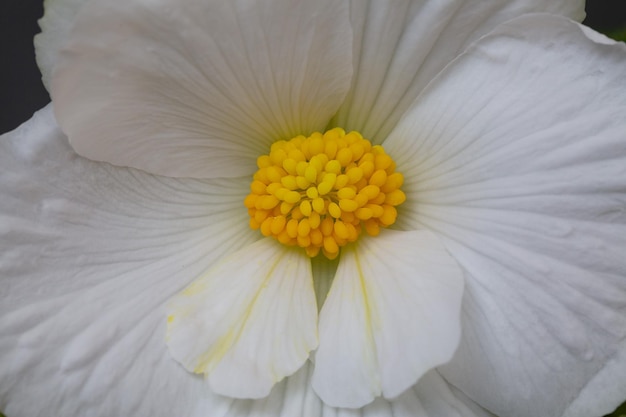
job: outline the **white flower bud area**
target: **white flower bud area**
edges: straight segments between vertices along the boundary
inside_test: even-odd
[[[298,136],[288,141],[281,140],[272,144],[269,155],[262,155],[256,160],[259,170],[255,173],[250,187],[251,192],[244,201],[250,216],[250,228],[259,229],[263,235],[273,237],[285,245],[302,247],[311,258],[322,252],[329,259],[336,259],[342,246],[357,240],[363,230],[372,237],[378,235],[381,227],[391,226],[397,219],[397,207],[407,199],[401,188],[404,180],[403,175],[395,171],[396,164],[380,145],[374,146],[360,134],[354,131],[347,133],[342,128],[334,128],[323,133],[315,132],[308,137]]]

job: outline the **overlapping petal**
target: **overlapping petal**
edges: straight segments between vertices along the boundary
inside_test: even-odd
[[[316,367],[313,379],[314,389],[326,404],[343,407],[362,407],[381,395],[387,398],[394,398],[413,385],[429,370],[449,360],[455,351],[460,335],[460,314],[463,279],[462,272],[435,236],[428,231],[414,231],[408,232],[386,231],[374,239],[363,239],[353,246],[343,249],[336,276],[320,317],[320,346],[315,354]]]
[[[247,192],[247,180],[238,179],[214,181],[183,180],[154,176],[142,172],[89,161],[76,155],[56,125],[49,106],[14,132],[2,136],[0,142],[0,297],[0,409],[9,416],[26,417],[46,416],[187,415],[198,398],[214,398],[202,380],[191,375],[170,357],[165,341],[165,302],[218,259],[254,241],[258,236],[247,227],[247,213],[238,209]]]
[[[390,154],[398,155],[398,169],[405,173],[407,200],[398,219],[401,228],[425,227],[437,233],[468,276],[463,312],[463,338],[456,356],[441,370],[443,375],[470,397],[492,411],[513,416],[560,416],[574,402],[567,416],[598,415],[623,401],[623,391],[605,388],[615,370],[623,369],[626,331],[626,149],[626,84],[626,46],[593,37],[574,22],[552,16],[538,15],[521,18],[505,24],[471,48],[433,81],[385,144]],[[582,390],[584,403],[575,400]]]
[[[199,403],[192,417],[253,417],[260,416],[283,417],[445,417],[494,417],[446,382],[436,371],[429,372],[413,387],[396,399],[390,401],[379,397],[372,403],[359,409],[349,408],[335,408],[323,403],[312,389],[311,381],[314,365],[309,362],[295,374],[276,385],[268,397],[256,400],[231,400],[225,404],[207,401]]]
[[[81,7],[91,0],[44,0],[44,15],[38,22],[42,32],[35,36],[34,41],[37,63],[42,75],[42,80],[45,87],[50,90],[52,74],[58,60],[58,56],[67,41],[75,19]]]
[[[581,21],[584,17],[584,0],[559,0],[555,1],[533,0],[529,1],[439,0],[435,1],[413,0],[351,0],[351,21],[355,32],[354,57],[355,73],[349,95],[333,122],[347,129],[356,129],[378,144],[387,136],[423,89],[439,71],[473,42],[507,20],[532,12],[546,12],[569,17]]]
[[[217,393],[236,398],[261,398],[267,396],[275,383],[294,373],[307,361],[310,351],[317,347],[317,307],[313,285],[310,259],[302,252],[283,245],[273,239],[266,238],[233,253],[221,260],[204,275],[171,300],[168,309],[168,345],[174,357],[190,371],[205,374],[212,390]]]
[[[254,173],[257,155],[265,153],[272,142],[324,128],[343,100],[348,89],[352,72],[352,36],[346,3],[327,0],[320,2],[281,0],[261,2],[238,2],[182,0],[175,3],[160,1],[90,2],[81,8],[65,50],[56,66],[52,86],[52,97],[60,124],[78,153],[91,159],[138,168],[161,175],[202,178],[233,177]]]

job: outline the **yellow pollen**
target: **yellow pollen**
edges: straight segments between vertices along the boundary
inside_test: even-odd
[[[258,169],[250,186],[251,193],[243,200],[250,216],[250,227],[276,239],[285,245],[302,247],[311,258],[322,252],[329,260],[337,257],[341,247],[356,240],[362,231],[373,236],[378,235],[381,227],[388,227],[396,221],[397,215],[396,207],[406,201],[406,196],[400,189],[404,180],[403,175],[395,171],[395,163],[381,146],[374,146],[357,132],[346,133],[342,128],[334,128],[322,134],[317,131],[308,137],[298,136],[288,141],[278,141],[272,144],[269,155],[262,155],[257,160]]]

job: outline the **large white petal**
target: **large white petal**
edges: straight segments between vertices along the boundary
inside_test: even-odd
[[[626,45],[612,43],[566,19],[536,14],[504,24],[448,67],[427,89],[385,145],[389,153],[396,156],[399,170],[405,174],[407,199],[399,215],[398,226],[408,228],[426,227],[437,232],[467,275],[463,315],[463,339],[453,361],[442,369],[443,375],[481,405],[499,414],[513,416],[559,416],[573,403],[568,416],[600,415],[624,400],[624,389],[606,389],[607,384],[623,388],[625,363],[626,311],[626,123]],[[582,389],[583,400],[576,400]]]
[[[294,373],[307,361],[310,351],[317,347],[317,307],[313,286],[310,258],[300,250],[285,246],[271,238],[265,238],[226,257],[200,278],[171,300],[168,309],[168,345],[174,357],[190,371],[205,374],[212,390],[217,393],[236,398],[259,398],[267,396],[275,383]]]
[[[355,74],[349,95],[334,121],[336,125],[361,131],[365,136],[378,142],[384,139],[430,80],[469,45],[501,23],[529,12],[549,12],[583,20],[584,14],[584,0],[559,0],[555,1],[535,0],[499,0],[495,1],[473,0],[351,0],[351,19],[355,32],[354,57]]]
[[[59,53],[67,41],[75,18],[81,8],[88,0],[44,0],[44,15],[38,22],[41,29],[41,33],[37,34],[34,39],[35,50],[37,63],[42,74],[42,80],[45,87],[49,90],[53,71],[57,61]]]
[[[460,313],[463,284],[463,273],[435,236],[427,231],[400,232],[387,230],[375,238],[364,238],[354,245],[343,249],[337,273],[320,316],[320,346],[315,355],[316,367],[313,379],[314,389],[327,404],[344,407],[361,407],[382,394],[386,398],[394,398],[410,387],[429,370],[449,360],[456,349],[460,336]]]
[[[242,203],[247,191],[247,181],[240,179],[213,181],[183,180],[152,176],[142,172],[89,161],[76,155],[56,125],[50,108],[46,108],[17,130],[0,138],[0,321],[0,407],[10,417],[61,416],[160,416],[187,415],[197,400],[213,398],[205,383],[185,370],[170,356],[165,342],[167,300],[203,272],[218,258],[256,240],[258,234],[248,229],[248,215]]]
[[[256,157],[268,152],[271,142],[324,128],[343,100],[348,89],[352,72],[351,48],[352,38],[347,5],[344,1],[273,0],[262,2],[210,0],[142,0],[138,1],[89,2],[81,9],[67,45],[56,67],[52,85],[52,97],[60,124],[78,153],[89,158],[142,169],[162,175],[200,178],[231,177],[254,173]]]

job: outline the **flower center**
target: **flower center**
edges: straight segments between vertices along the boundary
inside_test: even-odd
[[[256,160],[259,170],[255,173],[250,187],[251,192],[244,201],[250,216],[250,227],[276,239],[286,245],[302,247],[311,258],[322,251],[329,260],[336,258],[341,247],[356,240],[363,230],[374,237],[380,233],[380,227],[392,226],[397,216],[396,206],[405,201],[406,196],[400,189],[404,179],[402,174],[395,172],[395,163],[380,145],[374,146],[355,131],[347,133],[341,128],[335,128],[323,133],[315,132],[308,137],[298,136],[288,141],[281,140],[272,144],[269,155],[262,155]]]

